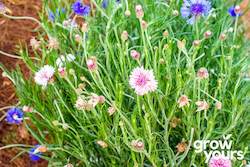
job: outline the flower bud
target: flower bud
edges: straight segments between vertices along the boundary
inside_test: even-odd
[[[165,38],[169,36],[169,33],[166,29],[163,33],[163,37],[165,37]]]
[[[101,140],[98,140],[96,143],[103,148],[107,148],[108,146],[109,145],[105,142]]]
[[[97,61],[96,57],[91,57],[89,58],[88,58],[86,63],[89,70],[90,71],[92,72],[97,70],[98,66],[97,65]]]
[[[138,140],[132,140],[131,145],[134,150],[139,152],[144,150],[144,143],[142,141]]]
[[[123,31],[121,35],[122,42],[123,41],[129,40],[128,39],[128,32],[127,31]]]
[[[125,11],[125,16],[127,16],[127,17],[131,16],[131,12],[128,10]]]
[[[212,33],[209,29],[208,32],[207,30],[204,34],[204,37],[207,38],[211,37]]]
[[[113,115],[116,111],[116,110],[114,106],[112,106],[108,108],[108,110],[109,116]]]
[[[177,10],[173,10],[172,15],[175,16],[179,16],[179,11]]]
[[[88,22],[87,24],[86,22],[82,24],[81,31],[85,33],[88,31]]]
[[[205,68],[203,67],[199,69],[197,73],[197,77],[200,79],[207,79],[209,76],[208,70]]]
[[[194,40],[193,42],[193,46],[197,47],[198,46],[200,45],[201,41],[199,40]]]
[[[22,110],[25,112],[32,112],[33,110],[33,108],[28,106],[23,106]]]
[[[138,60],[139,60],[140,56],[140,53],[135,50],[131,50],[130,54],[133,59]]]
[[[135,9],[136,13],[136,17],[139,19],[143,18],[144,14],[144,12],[141,5],[136,5]]]
[[[75,37],[75,41],[79,43],[83,40],[82,39],[80,35],[78,34],[76,34]]]
[[[141,25],[144,30],[147,29],[148,24],[147,23],[146,21],[142,20],[141,23]]]
[[[223,41],[226,39],[226,34],[224,33],[222,33],[219,38],[222,42]]]

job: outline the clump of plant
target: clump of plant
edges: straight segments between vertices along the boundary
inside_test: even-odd
[[[76,1],[72,4],[66,1],[44,2],[44,10],[41,14],[41,30],[39,36],[31,39],[31,45],[34,51],[34,57],[30,57],[26,49],[21,49],[20,54],[31,72],[30,78],[24,78],[19,70],[4,73],[15,84],[19,102],[17,106],[8,111],[6,119],[9,123],[25,124],[31,134],[39,141],[37,146],[14,145],[1,148],[18,147],[25,151],[29,152],[31,159],[35,161],[41,158],[48,160],[50,166],[156,166],[203,166],[207,164],[212,167],[220,165],[224,167],[239,166],[249,160],[250,121],[249,104],[249,56],[247,55],[249,43],[242,36],[242,28],[239,23],[239,19],[243,12],[239,6],[234,6],[227,11],[231,4],[227,1],[194,0],[174,1],[149,0],[145,1],[98,1],[93,0],[89,2]],[[232,134],[233,145],[231,150],[242,150],[243,162],[228,155],[211,155],[208,160],[203,153],[197,153],[192,144],[197,140],[217,140],[228,134]]]

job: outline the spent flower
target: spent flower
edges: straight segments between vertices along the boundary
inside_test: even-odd
[[[197,111],[207,111],[209,108],[209,104],[204,100],[200,101],[198,101],[195,103],[197,106]]]

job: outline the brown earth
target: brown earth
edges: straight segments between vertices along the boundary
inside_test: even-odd
[[[17,53],[17,45],[22,44],[27,44],[32,36],[36,36],[34,32],[31,32],[38,26],[34,22],[27,20],[11,20],[0,17],[0,50],[13,54]],[[19,143],[33,145],[38,143],[34,140],[23,126],[11,125],[7,124],[3,119],[0,123],[0,147],[10,144]],[[47,161],[40,161],[35,163],[30,161],[28,154],[26,153],[11,161],[21,150],[15,149],[9,149],[5,150],[0,150],[0,167],[43,167],[47,166]],[[11,15],[16,16],[27,16],[38,17],[38,12],[41,7],[41,0],[3,0],[2,2],[12,11]],[[0,108],[5,106],[14,105],[18,102],[11,82],[7,78],[3,78],[0,74],[0,103]],[[7,57],[0,54],[0,63],[4,64],[8,69],[12,69],[17,66],[21,66],[23,72],[27,74],[28,70],[25,68],[24,64],[21,60]],[[1,110],[0,118],[4,114]]]

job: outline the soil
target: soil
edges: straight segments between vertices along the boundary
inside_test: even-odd
[[[31,21],[27,20],[11,20],[0,17],[0,50],[9,53],[13,54],[17,53],[17,46],[20,44],[24,45],[29,43],[30,37],[37,35],[33,31],[37,26],[37,24]],[[0,123],[0,147],[10,144],[20,143],[32,145],[38,144],[31,136],[23,126],[13,125],[8,125],[3,119]],[[12,149],[0,150],[0,167],[43,167],[47,166],[47,162],[42,160],[38,162],[34,162],[30,161],[28,154],[26,153],[12,160],[21,150],[14,148]],[[10,15],[17,16],[30,16],[38,18],[38,11],[40,10],[42,1],[38,0],[4,0],[0,2],[2,2],[12,11]],[[16,98],[14,89],[11,81],[5,78],[0,75],[0,108],[7,106],[14,105],[17,103],[17,98]],[[13,69],[17,66],[21,66],[21,68],[24,74],[28,75],[29,71],[25,66],[23,62],[19,59],[10,58],[0,54],[0,63],[4,64],[9,70]],[[3,116],[4,112],[5,111],[1,111],[0,118]],[[1,70],[0,74],[2,74]]]

